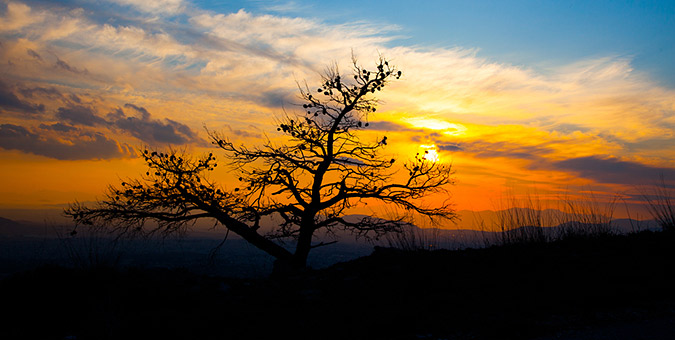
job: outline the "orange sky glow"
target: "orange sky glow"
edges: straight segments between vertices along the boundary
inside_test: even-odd
[[[551,204],[562,197],[591,191],[599,201],[611,201],[616,195],[631,208],[640,205],[639,188],[656,182],[662,174],[671,185],[675,179],[675,91],[633,68],[629,57],[599,54],[561,65],[533,68],[482,57],[477,49],[397,46],[392,28],[366,24],[334,25],[308,18],[255,14],[243,10],[223,14],[188,6],[174,8],[183,15],[181,21],[170,19],[177,14],[152,12],[138,4],[138,16],[106,21],[82,8],[10,1],[0,3],[0,125],[0,216],[11,216],[13,211],[60,209],[72,201],[88,202],[102,196],[107,186],[145,172],[143,161],[136,156],[138,148],[183,148],[195,153],[213,152],[204,127],[221,132],[237,143],[260,144],[266,138],[283,142],[283,135],[276,131],[275,118],[301,111],[298,83],[316,86],[325,67],[336,63],[342,73],[349,74],[352,52],[365,67],[373,66],[380,53],[404,73],[376,96],[380,101],[377,112],[369,116],[370,128],[363,133],[364,140],[386,135],[390,142],[385,152],[404,160],[424,151],[427,159],[453,164],[457,183],[449,189],[457,210],[496,210],[504,197],[535,194]],[[224,167],[212,175],[227,188],[237,185]],[[618,218],[626,215],[623,208],[615,210]],[[430,201],[449,198],[432,196]]]

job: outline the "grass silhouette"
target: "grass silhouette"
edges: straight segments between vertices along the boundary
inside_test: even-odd
[[[601,237],[619,232],[612,225],[615,210],[619,199],[618,195],[606,200],[601,200],[591,191],[573,195],[569,193],[557,200],[555,204],[546,203],[539,195],[533,194],[516,195],[512,194],[502,199],[496,206],[496,217],[492,223],[484,221],[480,217],[476,217],[474,222],[477,228],[484,232],[484,246],[541,243],[547,243],[572,238],[588,238]]]
[[[668,185],[663,177],[661,177],[660,182],[648,189],[643,190],[643,197],[647,203],[648,211],[659,224],[664,231],[675,231],[675,197],[673,194],[673,188]]]

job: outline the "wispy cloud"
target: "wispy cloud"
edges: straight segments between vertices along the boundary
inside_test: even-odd
[[[275,12],[282,14],[289,13],[296,13],[302,10],[307,8],[307,5],[303,5],[298,3],[294,1],[274,1],[271,3],[266,3],[268,2],[261,3],[261,7],[264,11]]]
[[[601,167],[614,159],[655,169],[667,169],[675,158],[674,148],[652,146],[675,145],[675,91],[660,86],[632,68],[630,58],[607,55],[537,70],[486,59],[476,49],[397,46],[397,26],[354,22],[330,24],[314,18],[284,16],[283,12],[295,10],[294,2],[275,2],[269,10],[277,14],[257,15],[242,9],[232,13],[215,13],[181,0],[151,1],[117,0],[105,5],[87,3],[86,11],[67,4],[31,6],[10,1],[0,13],[0,69],[8,85],[0,86],[0,107],[13,116],[15,126],[53,126],[52,131],[65,133],[69,126],[121,140],[130,137],[148,143],[201,144],[198,134],[203,124],[244,139],[258,138],[261,133],[248,127],[253,123],[261,130],[274,123],[270,115],[295,108],[297,87],[306,78],[311,86],[328,64],[335,63],[344,74],[350,71],[352,51],[366,66],[382,54],[403,71],[403,77],[379,95],[381,102],[378,113],[371,116],[371,131],[398,133],[401,149],[432,142],[440,150],[476,167],[483,166],[488,174],[509,160],[524,173],[536,169],[556,169],[571,176],[600,181],[594,173],[579,171],[577,164]],[[114,14],[105,13],[111,6],[135,9]],[[33,113],[25,125],[17,112]],[[23,135],[34,133],[29,127]]]
[[[109,0],[118,4],[132,7],[149,14],[161,13],[164,14],[175,14],[179,13],[185,9],[185,2],[182,0]]]

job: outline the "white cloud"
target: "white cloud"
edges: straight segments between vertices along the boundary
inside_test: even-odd
[[[401,47],[385,51],[404,72],[403,80],[391,86],[390,90],[382,94],[388,109],[434,115],[456,120],[493,125],[504,124],[521,124],[550,130],[561,124],[575,124],[598,134],[607,134],[630,142],[651,136],[673,136],[673,126],[663,125],[660,116],[672,116],[675,103],[674,91],[662,88],[632,69],[629,60],[610,57],[591,59],[549,70],[548,74],[540,74],[530,70],[497,63],[478,57],[474,52],[460,49],[424,51]]]
[[[297,12],[306,8],[306,5],[299,4],[294,1],[282,2],[284,3],[277,2],[267,5],[263,5],[263,9],[267,11],[283,13],[286,12]]]
[[[0,32],[5,31],[13,31],[43,20],[43,13],[36,13],[32,12],[30,7],[22,3],[10,2],[7,5],[6,13],[4,17],[0,17]]]
[[[122,5],[127,5],[132,6],[144,12],[152,14],[156,14],[160,13],[165,14],[176,14],[183,11],[185,8],[185,4],[183,0],[110,0]]]

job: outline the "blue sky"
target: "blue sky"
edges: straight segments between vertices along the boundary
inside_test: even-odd
[[[196,1],[197,5],[217,11],[230,12],[243,8],[254,13],[268,13],[302,17],[312,17],[334,25],[353,21],[370,22],[379,25],[396,25],[399,29],[391,33],[401,37],[392,43],[428,47],[447,47],[478,48],[480,56],[516,65],[544,69],[548,66],[568,63],[579,59],[610,55],[631,59],[632,67],[647,72],[664,85],[675,88],[675,1],[536,1],[532,0],[502,1],[353,1]]]

